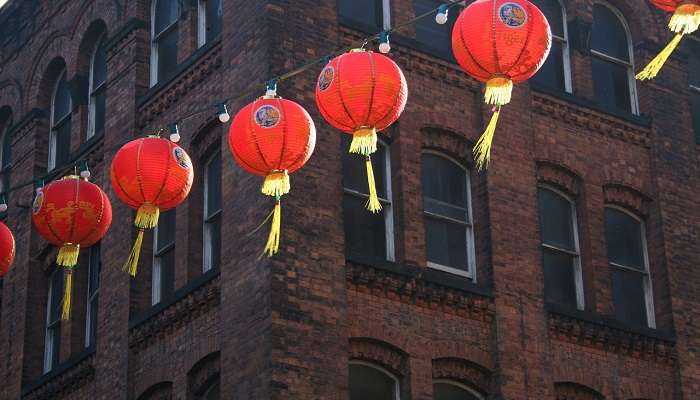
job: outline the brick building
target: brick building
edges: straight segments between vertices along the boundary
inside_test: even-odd
[[[433,0],[10,0],[0,11],[0,114],[2,191],[11,188],[5,221],[17,237],[17,254],[13,268],[2,280],[0,324],[0,399],[325,399],[691,400],[700,398],[700,272],[698,268],[700,212],[696,204],[700,187],[700,41],[697,33],[672,57],[656,81],[636,83],[632,75],[671,38],[665,27],[667,16],[640,0],[537,0],[553,26],[554,46],[546,65],[533,81],[517,86],[512,103],[502,113],[488,173],[474,171],[471,149],[491,111],[482,103],[481,84],[467,77],[452,60],[448,37],[450,23],[437,25],[431,16],[392,35],[392,56],[404,71],[409,85],[409,102],[401,119],[385,133],[375,166],[384,212],[375,217],[362,210],[366,189],[354,163],[346,163],[344,136],[321,120],[312,96],[320,65],[279,84],[279,95],[299,102],[310,112],[319,131],[315,153],[305,168],[292,176],[293,192],[284,198],[282,250],[274,258],[258,258],[266,233],[250,234],[273,205],[259,193],[260,180],[237,167],[226,146],[227,125],[218,121],[216,103],[259,86],[265,80],[436,7]],[[120,270],[134,234],[133,211],[120,203],[109,189],[109,163],[122,142],[210,104],[211,110],[179,122],[181,143],[195,161],[195,185],[186,203],[162,216],[158,231],[148,234],[135,280]],[[88,159],[94,180],[109,193],[115,211],[112,227],[98,247],[83,250],[74,289],[74,309],[70,322],[57,320],[63,272],[54,267],[56,251],[31,228],[32,181],[79,159]],[[258,94],[227,103],[232,114]]]

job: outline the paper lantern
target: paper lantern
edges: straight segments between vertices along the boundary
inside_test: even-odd
[[[278,97],[272,89],[266,95],[247,105],[236,114],[230,127],[228,137],[229,147],[235,159],[242,168],[253,174],[265,177],[261,190],[263,194],[274,197],[276,202],[272,212],[272,221],[270,233],[264,251],[269,257],[278,252],[280,238],[281,216],[281,196],[290,192],[290,182],[289,175],[299,169],[308,161],[315,147],[316,133],[314,123],[306,110],[295,102]]]
[[[668,45],[653,59],[649,63],[643,70],[636,75],[636,79],[643,80],[651,79],[657,76],[662,67],[680,42],[683,36],[697,31],[700,25],[700,0],[649,0],[653,5],[662,10],[668,12],[674,12],[667,27],[676,34]]]
[[[35,227],[41,236],[53,245],[60,246],[56,263],[66,269],[66,280],[62,313],[62,319],[68,319],[70,311],[73,269],[77,264],[80,248],[88,247],[98,242],[105,235],[112,221],[112,210],[110,201],[102,189],[96,185],[75,175],[69,175],[57,181],[53,181],[38,191],[33,204],[32,220]]]
[[[486,129],[477,142],[474,149],[475,159],[479,169],[486,166],[490,158],[490,150],[501,106],[510,102],[513,84],[527,80],[537,72],[546,59],[552,42],[550,27],[545,17],[539,9],[527,0],[477,0],[465,8],[456,20],[452,35],[452,47],[455,58],[463,69],[473,78],[486,83],[485,102],[495,106],[493,115]]]
[[[123,268],[135,277],[145,228],[150,229],[157,226],[160,212],[176,207],[186,198],[190,191],[193,181],[193,167],[189,156],[183,149],[171,141],[155,136],[150,136],[131,141],[120,148],[112,160],[111,169],[112,188],[116,196],[123,202],[137,211],[134,223],[138,230],[137,237]]]
[[[0,278],[4,276],[9,270],[12,263],[14,259],[15,253],[15,240],[13,235],[11,231],[4,223],[0,222]]]
[[[386,129],[398,119],[405,108],[408,92],[405,78],[399,66],[387,56],[362,49],[354,49],[331,60],[321,72],[316,85],[316,103],[321,114],[330,125],[353,136],[349,152],[365,156],[369,190],[368,210],[378,213],[382,208],[377,196],[370,157],[377,149],[377,132]]]

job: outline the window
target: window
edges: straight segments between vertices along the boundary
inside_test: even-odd
[[[61,315],[63,287],[63,270],[56,268],[51,274],[49,278],[49,283],[46,320],[44,356],[44,373],[49,373],[59,362],[59,353],[61,333],[60,331],[61,325],[60,321]]]
[[[697,72],[700,71],[700,42],[688,40],[689,51],[686,53],[689,54],[688,69],[690,93],[691,111],[695,140],[697,144],[700,144],[700,74]]]
[[[201,397],[199,397],[200,399],[205,400],[219,400],[220,398],[220,383],[218,378],[217,378],[208,389],[206,389]]]
[[[11,153],[12,141],[10,133],[10,128],[12,124],[11,114],[1,126],[0,135],[0,193],[4,193],[10,188],[9,177],[9,170],[11,163]]]
[[[104,133],[106,100],[105,93],[106,67],[106,55],[105,42],[106,34],[102,34],[96,44],[92,55],[89,82],[89,108],[87,138]]]
[[[424,219],[427,263],[429,267],[472,278],[475,277],[474,235],[472,223],[469,174],[465,168],[453,161],[441,155],[434,153],[423,153],[422,158],[422,180]]]
[[[439,51],[452,59],[452,46],[451,37],[454,24],[460,12],[459,7],[452,7],[448,12],[450,17],[445,24],[441,25],[436,23],[434,18],[427,17],[417,21],[415,25],[416,33],[416,41],[424,45]],[[415,16],[417,17],[434,10],[442,4],[446,4],[448,2],[433,0],[413,0]]]
[[[385,30],[391,28],[390,13],[390,0],[338,0],[338,10],[339,16],[351,20],[375,31]]]
[[[584,309],[584,302],[582,276],[578,238],[576,210],[573,201],[563,194],[551,188],[541,186],[538,190],[538,202],[545,294],[545,298],[547,302]]]
[[[572,88],[570,72],[570,64],[568,34],[567,24],[566,11],[562,4],[557,0],[534,0],[533,2],[543,13],[547,19],[550,25],[552,34],[552,44],[549,56],[536,75],[532,78],[535,83],[554,89],[568,92],[572,92]]]
[[[153,0],[152,14],[151,75],[151,86],[152,86],[175,71],[177,64],[178,30],[177,25],[179,15],[179,0]]]
[[[174,289],[175,246],[175,238],[176,218],[175,209],[171,209],[160,214],[158,225],[154,231],[154,257],[152,277],[152,304],[154,305],[168,298],[172,293]]]
[[[96,341],[96,331],[98,312],[98,295],[99,291],[101,266],[101,252],[99,243],[89,247],[88,285],[87,294],[86,323],[86,331],[85,348],[90,347],[95,345]]]
[[[369,196],[365,169],[363,165],[361,156],[342,150],[343,186],[344,190],[343,203],[343,208],[346,254],[375,259],[394,261],[393,213],[392,207],[389,147],[380,141],[376,152],[371,157],[378,196],[383,208],[380,212],[375,214],[368,211],[365,206]],[[343,135],[343,149],[348,149],[351,135]]]
[[[450,381],[436,381],[433,386],[433,396],[434,400],[483,400],[483,397],[473,390],[463,385]]]
[[[222,25],[223,5],[221,0],[198,0],[198,43],[199,47],[211,42],[221,33]]]
[[[349,400],[399,400],[399,383],[397,378],[393,375],[379,366],[359,361],[351,361],[349,367]]]
[[[642,221],[621,209],[606,206],[604,214],[605,224],[605,235],[609,264],[612,270],[612,280],[613,298],[616,316],[618,320],[641,326],[655,327],[655,317],[653,311],[653,300],[646,245],[645,229]]]
[[[593,9],[593,21],[591,37],[591,46],[594,95],[596,102],[606,107],[638,114],[638,108],[635,87],[632,56],[633,56],[629,32],[619,11],[602,4],[594,4]]]
[[[66,71],[64,70],[60,75],[54,89],[51,104],[49,148],[49,152],[48,169],[51,170],[67,162],[70,156],[71,114],[72,106],[71,93],[66,78]]]
[[[204,188],[204,224],[203,241],[204,245],[203,252],[204,256],[203,267],[204,272],[220,267],[221,250],[221,156],[218,148],[208,161],[205,167]]]

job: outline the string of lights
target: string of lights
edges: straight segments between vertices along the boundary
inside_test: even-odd
[[[213,105],[196,109],[182,116],[177,120],[168,124],[164,127],[148,127],[139,132],[143,135],[161,135],[167,131],[171,141],[176,142],[180,141],[179,125],[196,116],[206,112],[215,112],[220,122],[225,123],[231,120],[227,103],[238,101],[254,95],[264,89],[271,93],[275,93],[278,83],[285,81],[319,65],[325,65],[333,58],[354,48],[364,48],[370,43],[378,42],[380,53],[388,53],[391,49],[389,38],[391,34],[435,14],[436,23],[443,25],[447,22],[449,10],[458,5],[464,5],[464,0],[451,0],[451,1],[383,31],[360,39],[356,44],[339,49],[265,81],[261,84],[255,84],[234,96],[228,97],[217,102]],[[34,180],[23,182],[12,186],[0,194],[0,212],[7,211],[6,195],[34,184],[36,190],[40,191],[46,181],[49,181],[65,174],[72,170],[87,180],[90,176],[87,160],[81,155],[55,168],[46,174]],[[115,151],[135,138],[130,138],[125,141],[105,150],[105,152]]]

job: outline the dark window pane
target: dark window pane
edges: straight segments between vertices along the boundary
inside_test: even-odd
[[[466,208],[467,200],[466,174],[465,170],[454,163],[442,157],[430,154],[424,154],[422,157],[422,188],[424,197],[428,197],[436,200],[463,208]]]
[[[626,66],[603,60],[597,57],[591,57],[592,65],[594,89],[594,95],[597,103],[608,108],[626,111],[631,111],[629,80],[628,71],[628,67]]]
[[[205,5],[206,9],[206,41],[209,42],[211,41],[219,35],[221,31],[221,23],[223,10],[222,9],[222,0],[207,0]]]
[[[92,296],[96,292],[99,287],[99,280],[101,269],[101,253],[99,244],[94,246],[90,247],[89,254],[89,295]]]
[[[697,43],[692,41],[687,41],[684,43],[688,43],[688,49],[687,53],[689,54],[688,71],[689,83],[695,87],[700,88],[700,73],[697,71],[700,71],[700,44]]]
[[[71,118],[66,118],[68,119],[63,120],[59,126],[55,127],[56,142],[55,153],[55,166],[57,167],[62,165],[68,161],[70,157],[70,146],[71,124]]]
[[[157,229],[157,247],[156,252],[161,251],[170,244],[174,243],[175,239],[176,218],[175,209],[172,209],[165,212],[161,212],[159,218]]]
[[[338,0],[338,12],[340,16],[371,27],[382,28],[382,0]]]
[[[562,7],[558,0],[533,0],[532,3],[536,5],[540,9],[547,19],[551,28],[552,34],[560,37],[564,37],[563,16]]]
[[[161,278],[161,301],[167,300],[170,297],[174,290],[174,279],[175,257],[175,249],[173,248],[164,253],[159,257]]]
[[[154,26],[156,34],[162,31],[166,28],[171,24],[177,20],[178,16],[178,0],[153,0],[157,1],[155,9],[155,22]]]
[[[540,222],[541,238],[544,243],[571,250],[575,250],[572,215],[572,204],[565,198],[550,190],[544,189],[538,189],[538,196],[539,216]]]
[[[2,160],[1,169],[5,169],[7,167],[11,164],[12,154],[12,140],[11,135],[8,134],[7,129],[2,137]]]
[[[613,296],[616,316],[619,320],[642,326],[647,326],[647,319],[643,281],[644,277],[643,274],[612,267]]]
[[[645,268],[643,255],[642,236],[641,225],[639,221],[623,212],[612,208],[606,208],[604,213],[605,219],[605,235],[607,246],[608,258],[610,262],[639,269],[644,272]]]
[[[394,379],[377,369],[364,365],[354,364],[350,364],[349,369],[349,378],[350,400],[396,400],[396,384]]]
[[[416,32],[416,40],[421,43],[430,47],[444,52],[452,57],[451,48],[451,35],[454,24],[460,11],[458,7],[452,7],[448,12],[448,22],[442,25],[436,23],[434,18],[428,17],[422,19],[417,22],[415,26]],[[438,7],[445,2],[431,0],[414,0],[414,8],[416,17],[424,14]]]
[[[94,346],[96,342],[96,332],[98,309],[98,295],[96,295],[91,299],[90,308],[90,313],[89,320],[90,324],[88,328],[89,336],[89,342],[91,346]]]
[[[574,308],[577,306],[576,293],[576,288],[574,275],[573,256],[568,254],[547,249],[543,249],[543,258],[545,289],[545,299],[547,302],[565,305]]]
[[[174,28],[167,33],[162,35],[158,40],[157,50],[158,48],[158,81],[168,76],[175,71],[177,64],[177,51],[178,29]]]
[[[101,40],[96,49],[93,61],[92,72],[92,85],[93,90],[97,88],[105,81],[106,73],[106,50],[104,46],[104,40],[105,39]]]
[[[53,118],[54,124],[61,120],[65,116],[70,113],[71,109],[71,95],[68,83],[66,81],[64,72],[61,78],[56,89],[55,96],[53,100]]]
[[[551,50],[545,62],[537,73],[532,79],[535,83],[554,89],[565,91],[565,81],[563,59],[564,56],[561,42],[557,40],[553,40]]]
[[[93,98],[94,103],[94,123],[95,135],[103,134],[104,130],[105,122],[106,102],[106,98],[105,94],[104,89],[102,89],[96,93]]]
[[[368,194],[368,185],[366,173],[365,161],[363,156],[356,154],[348,153],[351,139],[351,135],[343,135],[342,146],[343,180],[343,186],[361,193]],[[378,149],[371,157],[377,192],[379,197],[386,199],[387,195],[385,176],[386,164],[386,150],[385,146],[378,144]]]
[[[591,36],[591,49],[596,50],[607,55],[623,60],[629,61],[629,51],[627,35],[624,25],[616,15],[607,6],[596,4],[593,7],[593,22]]]
[[[434,386],[434,400],[481,400],[474,395],[470,392],[458,386],[445,383],[435,383]]]
[[[218,268],[220,266],[221,254],[221,216],[220,214],[211,219],[207,224],[207,229],[209,230],[209,234],[210,257],[211,255],[210,265],[212,269]]]
[[[365,207],[366,199],[346,194],[343,198],[343,210],[346,253],[351,255],[355,254],[371,258],[375,258],[384,260],[387,256],[386,247],[385,216],[386,208],[376,214],[368,212]]]
[[[468,270],[466,227],[464,225],[444,220],[426,216],[425,221],[425,230],[427,261],[466,271]]]
[[[202,398],[204,399],[202,400],[219,400],[220,398],[220,384],[218,378],[217,381],[208,389],[207,390]]]
[[[220,153],[217,148],[217,153],[212,157],[207,165],[206,175],[207,183],[206,181],[207,189],[207,210],[208,216],[220,209],[221,209],[221,158]]]
[[[61,323],[57,323],[49,330],[48,334],[52,336],[52,358],[50,363],[52,368],[58,365],[60,360],[60,351],[61,329]]]
[[[700,91],[691,95],[691,109],[693,125],[695,136],[695,140],[697,144],[700,144]]]
[[[61,268],[51,274],[51,295],[50,302],[49,319],[50,323],[52,323],[60,320],[61,312],[62,309],[63,293],[64,271]]]

